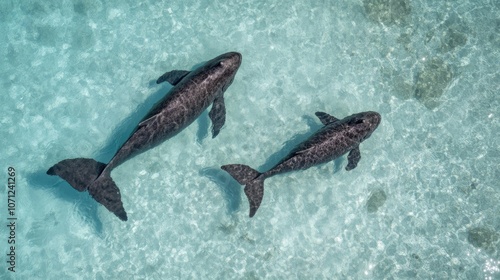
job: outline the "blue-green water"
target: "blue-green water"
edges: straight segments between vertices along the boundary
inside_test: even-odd
[[[492,0],[433,1],[429,0],[283,1],[271,5],[264,1],[111,1],[94,0],[34,1],[0,1],[0,143],[2,189],[0,205],[1,279],[478,279],[500,279],[500,2]],[[112,176],[120,189],[130,221],[122,222],[86,194],[77,192],[60,179],[45,175],[45,170],[62,159],[80,157],[108,160],[153,103],[169,90],[169,85],[158,86],[151,82],[167,70],[188,69],[229,50],[243,53],[243,63],[225,96],[227,112],[225,127],[215,139],[206,136],[210,125],[206,114],[176,137],[114,169]],[[341,118],[364,110],[378,111],[383,117],[381,125],[361,147],[362,160],[356,169],[345,172],[346,160],[268,179],[263,204],[254,218],[248,218],[248,204],[241,187],[219,168],[223,164],[242,163],[264,170],[320,126],[313,112],[324,111]],[[15,273],[8,270],[9,239],[7,193],[7,167],[16,168]]]

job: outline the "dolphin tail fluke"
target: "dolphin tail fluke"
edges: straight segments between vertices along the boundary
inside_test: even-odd
[[[66,181],[75,189],[81,192],[88,190],[92,197],[100,203],[104,205],[108,210],[112,212],[122,220],[125,221],[128,219],[122,204],[120,192],[118,188],[111,178],[109,172],[103,172],[106,166],[106,164],[91,159],[83,158],[77,158],[75,159],[68,159],[61,161],[50,168],[47,172],[48,175],[57,175]]]
[[[259,172],[246,165],[235,164],[221,166],[221,168],[227,172],[236,180],[241,184],[245,186],[244,191],[248,199],[250,206],[250,211],[249,216],[253,217],[258,209],[262,201],[264,192],[264,179],[262,179]]]
[[[105,169],[106,164],[96,161],[92,159],[82,158],[77,158],[75,159],[68,159],[61,161],[50,168],[47,172],[48,175],[56,175],[60,177],[69,183],[72,187],[81,192],[86,190],[90,185],[101,173]]]
[[[248,199],[250,206],[250,208],[249,217],[253,217],[258,209],[262,201],[264,192],[264,180],[260,179],[255,179],[247,184],[244,189],[244,191]]]
[[[88,190],[91,196],[98,202],[105,206],[109,211],[113,213],[119,218],[123,221],[127,221],[128,218],[122,203],[120,191],[110,176],[109,172],[104,172],[89,186]]]

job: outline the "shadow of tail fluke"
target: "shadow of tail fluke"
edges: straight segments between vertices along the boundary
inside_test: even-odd
[[[227,172],[237,181],[242,185],[245,185],[244,191],[249,201],[250,207],[249,217],[253,217],[258,209],[262,201],[264,192],[264,179],[261,178],[261,174],[257,171],[246,165],[237,164],[223,165],[221,168]]]
[[[47,172],[48,175],[57,175],[66,181],[75,189],[81,192],[88,190],[91,196],[98,202],[105,206],[110,211],[123,221],[127,221],[127,215],[122,204],[120,191],[110,176],[109,172],[103,172],[106,166],[106,164],[91,159],[81,158],[77,158],[75,159],[67,159],[60,162],[51,167]]]

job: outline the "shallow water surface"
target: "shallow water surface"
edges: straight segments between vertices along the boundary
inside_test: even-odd
[[[1,177],[4,184],[0,207],[1,279],[402,279],[500,279],[500,71],[500,2],[491,0],[436,1],[424,0],[287,1],[271,4],[266,1],[110,1],[97,0],[49,1],[0,1],[0,87]],[[225,126],[216,138],[209,136],[210,123],[206,113],[176,137],[120,165],[111,173],[120,190],[130,221],[122,222],[86,194],[77,192],[61,179],[44,174],[49,167],[65,158],[88,157],[107,162],[152,105],[170,89],[169,85],[156,85],[153,81],[166,71],[177,69],[188,70],[226,51],[239,51],[244,60],[225,96],[227,114]],[[254,218],[248,218],[248,203],[241,186],[220,168],[221,164],[242,163],[264,171],[321,126],[314,113],[321,110],[339,118],[370,109],[383,115],[379,128],[360,146],[362,158],[356,169],[346,172],[346,159],[268,179],[263,203]],[[7,179],[9,166],[16,169],[15,213],[9,216]],[[9,271],[10,245],[12,233],[15,240],[15,272]],[[8,217],[15,217],[15,231],[10,231]]]

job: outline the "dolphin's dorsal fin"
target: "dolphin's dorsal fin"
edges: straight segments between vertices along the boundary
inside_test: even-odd
[[[138,124],[138,127],[141,127],[148,124],[151,120],[152,121],[155,116],[151,116],[153,117],[150,117],[142,121]]]
[[[178,83],[186,76],[190,73],[190,71],[182,70],[175,70],[167,72],[157,79],[156,83],[159,84],[165,81],[166,81],[173,85],[174,86]]]
[[[335,117],[323,112],[316,112],[315,115],[319,118],[321,122],[325,125],[339,121],[340,120]]]

